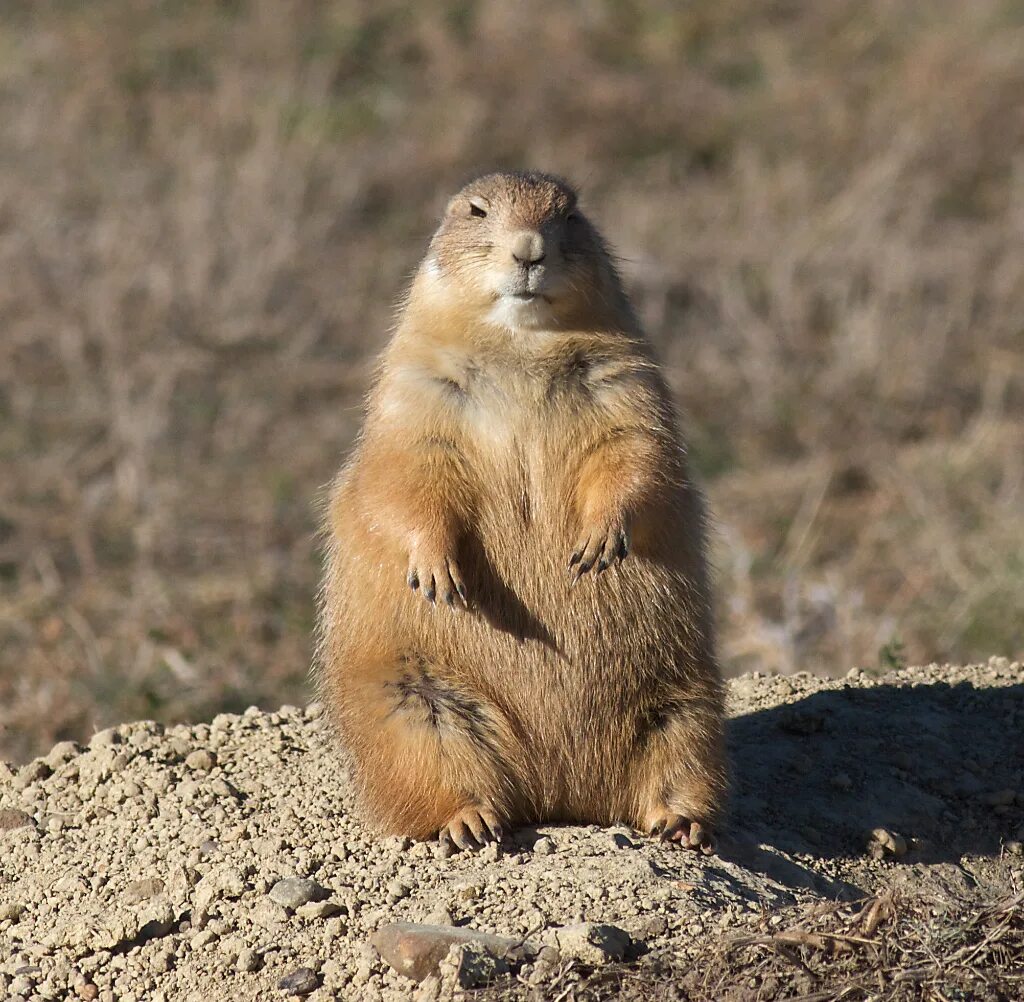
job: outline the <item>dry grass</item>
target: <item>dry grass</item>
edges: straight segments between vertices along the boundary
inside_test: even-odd
[[[1024,15],[1007,0],[793,4],[750,0],[499,4],[142,0],[10,0],[0,14],[0,623],[0,754],[18,757],[126,716],[178,718],[302,696],[317,570],[313,500],[351,442],[370,365],[389,323],[390,304],[419,255],[446,193],[472,170],[497,165],[534,165],[572,175],[624,258],[624,271],[689,416],[694,452],[718,513],[723,653],[729,670],[833,670],[888,660],[964,659],[1022,652],[1024,632],[1024,359],[1020,305],[1024,298]]]
[[[731,933],[683,963],[673,957],[649,957],[639,965],[619,965],[597,972],[581,970],[571,963],[560,969],[553,981],[537,987],[509,983],[466,995],[480,1002],[511,1000],[573,1002],[648,1000],[652,1002],[953,1002],[1013,1002],[1024,996],[1024,891],[993,896],[982,891],[965,900],[944,893],[916,897],[888,894],[846,905],[819,902],[765,915],[757,933]]]

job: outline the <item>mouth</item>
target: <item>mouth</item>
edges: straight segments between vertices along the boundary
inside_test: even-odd
[[[548,297],[536,292],[522,291],[524,292],[515,292],[510,294],[509,298],[520,303],[530,303],[538,301],[549,302]]]

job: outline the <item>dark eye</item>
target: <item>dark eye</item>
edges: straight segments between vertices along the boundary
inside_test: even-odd
[[[470,215],[476,217],[482,218],[487,216],[487,212],[481,205],[476,202],[470,202]]]
[[[579,214],[575,212],[570,212],[566,217],[566,221],[569,223],[574,223],[579,222],[580,218]]]

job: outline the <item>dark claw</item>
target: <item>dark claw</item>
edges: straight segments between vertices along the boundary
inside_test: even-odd
[[[424,588],[424,597],[433,604],[435,602],[436,594],[436,588],[433,579],[429,586]]]
[[[597,575],[602,574],[610,566],[608,562],[603,558],[598,562],[596,571]]]
[[[458,593],[464,602],[468,601],[466,588],[464,584],[460,582],[457,586]]]
[[[581,562],[579,566],[579,573],[582,574],[588,572],[592,568],[593,564],[593,560],[585,562]]]
[[[581,560],[583,554],[583,550],[578,550],[572,554],[570,558],[568,563],[568,567],[571,568]]]
[[[454,840],[459,849],[466,851],[472,851],[479,847],[475,838],[468,829],[458,831],[454,836]]]
[[[445,603],[450,607],[454,605],[454,595],[452,591],[446,590],[443,596]]]
[[[617,554],[620,560],[624,560],[628,556],[629,548],[626,536],[624,535],[620,537]]]
[[[418,589],[420,583],[417,575],[413,570],[408,574],[407,582],[410,588],[414,591]]]

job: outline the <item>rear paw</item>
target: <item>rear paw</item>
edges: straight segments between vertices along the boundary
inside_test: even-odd
[[[672,811],[667,808],[651,812],[645,825],[646,833],[651,837],[658,837],[662,841],[669,841],[677,843],[683,848],[698,851],[705,855],[714,854],[714,830],[710,823],[692,818]]]
[[[459,811],[440,829],[438,836],[440,841],[449,843],[462,850],[475,851],[492,842],[501,843],[504,838],[504,830],[498,815],[490,808],[479,806],[472,806]]]

